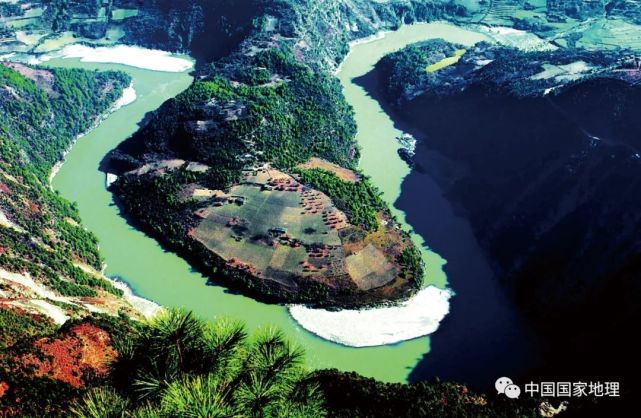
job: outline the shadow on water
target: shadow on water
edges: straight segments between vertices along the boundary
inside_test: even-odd
[[[136,134],[139,132],[152,121],[154,115],[154,111],[150,111],[145,113],[141,120],[137,122],[137,127],[138,127],[134,133],[126,138],[112,150],[102,157],[98,165],[98,170],[104,173],[115,172],[119,173],[123,171],[127,171],[135,168],[127,164],[123,164],[113,159],[114,152],[117,152],[120,148],[125,147],[133,148],[136,147],[142,151],[142,141],[137,141],[135,138]]]
[[[416,168],[403,181],[400,197],[394,205],[405,213],[407,222],[425,239],[431,249],[448,261],[444,268],[450,286],[457,295],[451,299],[450,312],[442,322],[439,329],[431,337],[431,347],[411,373],[410,381],[418,381],[438,377],[443,379],[460,381],[482,389],[492,387],[496,378],[504,375],[517,377],[539,362],[535,340],[507,297],[463,213],[458,213],[445,196],[435,179],[454,177],[463,169],[452,164],[424,145],[419,132],[403,124],[382,96],[377,70],[355,79],[355,83],[364,88],[372,98],[376,99],[395,122],[396,128],[414,135],[419,141],[415,156]]]

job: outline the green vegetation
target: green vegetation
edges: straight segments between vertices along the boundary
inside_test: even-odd
[[[112,190],[118,195],[125,210],[145,226],[145,228],[153,234],[165,237],[166,242],[173,245],[180,245],[185,236],[192,213],[198,207],[194,201],[185,201],[177,197],[182,185],[196,181],[201,175],[188,171],[184,167],[162,176],[156,176],[152,174],[140,176],[123,176],[112,186]],[[163,210],[158,210],[161,206]]]
[[[43,15],[43,20],[49,24],[51,28],[51,30],[55,32],[67,30],[69,28],[72,16],[71,7],[71,0],[49,0],[45,2],[47,7],[46,8]]]
[[[327,400],[326,404],[331,417],[341,418],[364,417],[388,418],[407,417],[472,418],[531,418],[540,417],[538,409],[541,399],[523,396],[516,402],[505,397],[493,395],[488,396],[476,393],[464,385],[450,382],[442,382],[437,379],[431,381],[412,384],[385,383],[363,377],[355,373],[346,373],[335,370],[321,370],[315,376]]]
[[[302,182],[328,195],[339,209],[345,212],[350,222],[355,225],[361,225],[367,229],[374,230],[378,228],[379,224],[377,217],[379,211],[386,209],[386,206],[375,187],[365,178],[360,181],[355,183],[342,180],[333,173],[320,169],[296,169],[295,172],[299,174]]]
[[[308,67],[297,62],[291,54],[282,49],[270,49],[258,54],[249,62],[234,62],[223,67],[223,72],[231,79],[244,83],[250,87],[238,89],[242,92],[242,100],[248,104],[248,115],[244,131],[252,134],[256,139],[257,149],[264,152],[264,158],[280,168],[289,168],[306,161],[313,155],[347,167],[353,167],[356,160],[356,146],[353,140],[355,129],[351,107],[345,102],[339,82],[333,77],[321,72],[313,72]],[[247,68],[252,68],[263,77],[259,80],[247,76]],[[267,74],[271,74],[273,82],[269,84],[262,84]]]
[[[17,65],[17,70],[0,64],[0,210],[13,226],[0,226],[0,267],[13,272],[28,272],[33,277],[44,281],[61,294],[67,296],[96,296],[96,288],[118,295],[123,293],[105,280],[84,271],[74,264],[81,263],[100,271],[103,261],[98,252],[96,237],[81,226],[77,208],[52,191],[48,183],[49,173],[76,136],[89,129],[96,120],[121,94],[130,79],[125,74],[112,72],[104,73],[62,69],[46,70]],[[34,75],[35,81],[22,74]]]
[[[17,16],[21,16],[22,15],[22,11],[20,5],[9,2],[4,2],[0,3],[0,16],[7,17]]]
[[[21,338],[29,338],[36,336],[49,334],[55,331],[55,327],[52,321],[45,318],[37,318],[29,315],[25,315],[24,312],[8,309],[0,308],[0,352],[4,351],[18,342]]]
[[[40,178],[45,179],[52,167],[62,156],[75,137],[89,129],[100,114],[107,110],[110,105],[120,97],[123,88],[129,84],[130,79],[126,74],[115,72],[93,72],[76,69],[62,69],[38,70],[42,80],[39,83],[4,65],[0,65],[0,84],[3,88],[0,94],[0,133],[18,145],[26,154],[27,161],[32,163]],[[31,71],[26,66],[24,71]]]
[[[315,156],[349,167],[353,167],[357,151],[353,139],[355,129],[350,106],[344,101],[338,81],[329,75],[315,73],[295,61],[291,55],[278,49],[271,49],[255,55],[251,62],[226,64],[220,68],[210,68],[208,76],[196,82],[187,90],[161,107],[153,116],[150,123],[120,147],[120,153],[129,154],[125,161],[139,157],[148,149],[207,164],[212,167],[205,182],[208,187],[225,189],[238,180],[243,167],[256,161],[269,161],[279,168],[290,168]],[[261,68],[262,78],[255,78],[246,68]],[[272,74],[274,82],[262,83],[273,79],[264,75]],[[248,159],[238,158],[248,154]],[[145,149],[139,149],[142,143]]]
[[[434,381],[409,385],[384,383],[355,374],[333,370],[307,371],[304,352],[286,340],[279,331],[266,329],[249,336],[241,324],[223,320],[211,324],[183,310],[170,310],[140,324],[124,317],[116,318],[97,315],[67,324],[57,332],[49,326],[31,327],[29,318],[22,319],[23,327],[13,326],[17,333],[0,356],[0,410],[6,417],[37,416],[92,418],[155,417],[301,417],[381,417],[537,417],[540,399],[528,397],[516,401],[501,396],[477,394],[462,384]],[[74,339],[85,335],[102,336],[100,340],[84,340],[92,354],[76,353],[88,361],[104,358],[104,353],[116,353],[104,368],[100,362],[94,364],[95,369],[81,369],[83,385],[73,386],[64,382],[78,366],[79,358],[65,357],[65,347],[74,347]],[[50,365],[53,375],[40,375],[31,367],[25,367],[24,359],[41,357],[42,344],[35,341],[56,341],[54,360]],[[15,315],[0,309],[0,322]]]
[[[421,254],[419,250],[415,247],[407,247],[401,254],[399,261],[402,266],[402,272],[404,276],[411,275],[414,279],[419,289],[422,284],[423,279],[424,275],[424,267]]]
[[[115,386],[120,393],[99,390],[90,392],[83,401],[76,402],[72,408],[74,416],[88,417],[95,408],[120,406],[119,416],[195,416],[199,417],[224,416],[288,417],[323,416],[320,394],[305,370],[302,350],[290,344],[279,331],[267,330],[250,337],[240,324],[223,321],[208,323],[186,312],[172,310],[161,314],[142,327],[114,366]]]

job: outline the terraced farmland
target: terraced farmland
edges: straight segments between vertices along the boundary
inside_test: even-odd
[[[269,168],[246,174],[242,183],[234,186],[227,192],[193,188],[191,197],[208,203],[194,214],[201,219],[190,235],[225,260],[228,266],[245,271],[262,279],[272,280],[294,289],[301,278],[332,285],[351,283],[350,287],[366,291],[383,286],[395,280],[400,270],[396,264],[396,259],[404,246],[400,235],[391,231],[387,240],[376,239],[380,234],[378,230],[365,235],[357,228],[349,224],[344,213],[337,209],[328,196],[300,183],[295,177]],[[387,235],[387,227],[381,223],[380,228]],[[392,245],[386,245],[386,241],[394,241]]]
[[[641,50],[641,38],[637,35],[640,33],[641,27],[623,20],[615,19],[598,19],[583,32],[581,39],[577,43],[577,47],[584,47],[589,49],[600,48],[608,49],[629,48],[637,51]]]

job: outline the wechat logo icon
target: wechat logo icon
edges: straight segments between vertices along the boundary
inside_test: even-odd
[[[510,378],[506,377],[501,377],[495,381],[495,385],[496,391],[497,389],[498,394],[503,394],[511,399],[518,399],[521,393],[520,387],[514,383]]]

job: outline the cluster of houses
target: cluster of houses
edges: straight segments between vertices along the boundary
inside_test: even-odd
[[[287,245],[293,248],[299,248],[304,244],[301,240],[294,238],[289,235],[284,227],[280,226],[270,228],[269,232],[275,239],[271,240],[272,247],[276,247],[279,245]]]
[[[325,224],[327,226],[331,229],[338,229],[345,228],[347,225],[345,218],[343,214],[337,211],[327,210],[322,211],[322,217]]]
[[[236,204],[240,206],[244,205],[246,202],[246,197],[238,195],[220,195],[222,196],[217,196],[213,198],[213,206],[218,207],[222,206],[225,204]]]
[[[262,186],[262,190],[273,191],[282,191],[297,192],[299,193],[303,191],[303,186],[292,178],[270,178],[268,182]]]
[[[308,261],[309,260],[305,260],[301,262],[301,265],[304,273],[308,273],[327,272],[329,269],[329,264],[322,264],[318,266],[316,266]]]
[[[337,245],[329,245],[325,244],[323,245],[318,245],[308,250],[308,255],[309,259],[302,261],[301,263],[304,272],[308,273],[315,272],[327,272],[330,268],[331,265],[332,251],[340,247]],[[314,263],[310,262],[310,259],[316,262]],[[322,260],[323,262],[319,264]]]
[[[300,203],[302,204],[304,210],[300,214],[316,214],[320,212],[324,209],[323,199],[320,193],[312,190],[302,191],[302,199]]]

